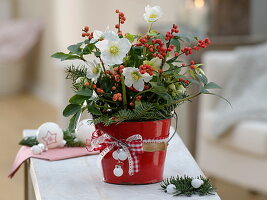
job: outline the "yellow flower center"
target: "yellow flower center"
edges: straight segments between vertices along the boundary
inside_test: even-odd
[[[157,18],[159,16],[156,14],[151,14],[150,13],[149,18]]]
[[[97,66],[93,68],[92,71],[94,74],[98,74],[99,72],[99,67]]]
[[[115,45],[113,45],[109,47],[109,50],[110,54],[115,55],[117,55],[119,52],[119,47]]]
[[[137,72],[132,72],[131,77],[132,75],[132,79],[136,81],[140,79],[142,76]]]

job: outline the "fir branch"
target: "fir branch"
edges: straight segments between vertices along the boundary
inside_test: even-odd
[[[77,67],[73,65],[69,66],[68,66],[65,71],[66,75],[66,79],[71,79],[74,84],[76,80],[80,77],[86,77],[87,72],[87,68],[83,65],[80,65]]]
[[[22,139],[19,143],[19,145],[23,145],[26,146],[31,147],[38,144],[38,142],[36,138],[37,137],[32,136],[30,137],[26,137]]]
[[[183,176],[178,176],[175,178],[176,177],[171,177],[164,180],[160,184],[163,191],[167,192],[167,187],[170,183],[171,184],[175,185],[176,189],[176,191],[174,194],[174,196],[191,196],[195,194],[197,194],[201,196],[206,195],[212,195],[215,193],[215,189],[211,184],[209,179],[202,176],[196,177],[196,179],[199,179],[203,181],[203,184],[198,188],[194,188],[191,184],[192,180],[195,179],[195,178],[187,176],[181,177]]]

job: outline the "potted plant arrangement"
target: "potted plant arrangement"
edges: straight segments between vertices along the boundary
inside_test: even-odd
[[[51,56],[63,60],[79,59],[85,63],[79,66],[70,66],[66,68],[67,79],[71,79],[75,95],[71,97],[63,113],[66,117],[72,116],[69,123],[69,132],[75,132],[76,125],[82,112],[87,111],[92,114],[96,130],[93,134],[91,148],[101,152],[104,181],[109,183],[124,184],[142,184],[158,182],[162,181],[162,177],[171,120],[175,113],[175,109],[182,104],[201,94],[210,94],[209,89],[218,88],[219,86],[209,81],[201,68],[202,64],[192,61],[188,63],[181,60],[182,55],[187,56],[200,49],[205,48],[211,43],[208,38],[201,40],[195,37],[190,41],[180,33],[177,25],[173,24],[168,32],[163,34],[153,29],[152,25],[163,15],[160,6],[146,6],[144,16],[148,24],[148,31],[143,35],[126,33],[122,31],[122,26],[126,20],[125,14],[117,9],[118,22],[115,26],[115,32],[107,28],[104,32],[96,30],[90,33],[89,27],[85,25],[82,35],[85,39],[81,42],[68,47],[68,53],[58,52]],[[193,83],[199,85],[199,92],[195,94],[189,94],[188,90]],[[92,53],[96,58],[90,61],[85,58]]]

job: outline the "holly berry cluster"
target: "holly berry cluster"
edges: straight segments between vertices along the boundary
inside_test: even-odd
[[[87,26],[85,26],[83,30],[82,28],[83,34],[82,32],[82,37],[88,37],[88,39],[92,39],[93,37],[93,32],[89,32],[89,27]]]
[[[211,42],[208,38],[203,39],[205,40],[198,40],[198,44],[192,48],[193,47],[183,47],[185,48],[181,49],[181,52],[185,54],[187,56],[193,53],[193,50],[198,51],[200,47],[201,48],[205,48],[212,43]]]
[[[119,23],[115,25],[115,28],[118,29],[118,35],[121,36],[122,36],[122,33],[120,29],[121,24],[124,24],[126,20],[125,14],[117,9],[115,12],[118,14],[119,19]]]

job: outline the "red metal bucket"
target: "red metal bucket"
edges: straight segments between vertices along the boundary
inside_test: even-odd
[[[118,162],[118,161],[113,158],[112,153],[117,149],[113,149],[104,156],[102,160],[103,176],[104,176],[103,180],[108,183],[121,184],[147,184],[152,183],[161,182],[163,178],[164,162],[165,162],[166,150],[164,150],[149,152],[144,151],[144,153],[139,156],[139,172],[129,175],[128,171],[129,167],[128,159],[123,162],[123,176],[118,177],[114,175],[113,171]],[[169,136],[169,132],[171,123],[171,119],[166,119],[162,120],[141,122],[123,122],[117,125],[114,124],[109,126],[101,126],[101,129],[105,131],[114,137],[120,140],[124,140],[135,134],[139,134],[142,136],[143,140],[167,138]],[[98,125],[95,126],[98,128]]]

